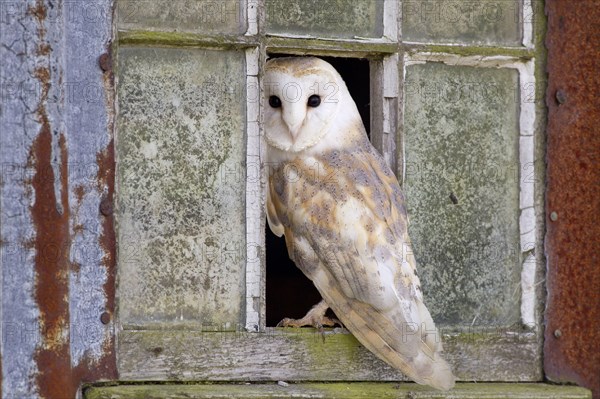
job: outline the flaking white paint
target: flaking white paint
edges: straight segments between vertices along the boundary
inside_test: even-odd
[[[246,114],[247,143],[246,148],[246,262],[246,285],[245,304],[246,310],[245,327],[247,331],[256,332],[261,330],[261,302],[262,280],[261,255],[264,251],[264,237],[261,228],[264,219],[262,178],[261,167],[263,156],[261,152],[261,138],[259,125],[260,115],[260,83],[258,78],[260,57],[258,49],[246,49],[246,67],[248,92]],[[250,93],[254,89],[254,96]]]

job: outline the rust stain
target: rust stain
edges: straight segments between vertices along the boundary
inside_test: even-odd
[[[113,135],[115,124],[114,76],[112,69],[108,69],[102,74],[108,120],[108,130],[111,135],[111,139],[105,150],[96,155],[96,163],[98,167],[98,173],[96,177],[99,192],[104,192],[104,200],[110,204],[114,204],[115,184],[115,171],[116,167],[114,141]],[[115,221],[114,214],[102,216],[103,233],[99,240],[102,249],[105,255],[103,261],[106,272],[106,282],[103,288],[106,298],[106,307],[101,317],[114,321],[115,307],[116,274],[117,264],[117,241],[115,231]],[[99,363],[89,370],[87,378],[91,381],[101,379],[118,379],[114,324],[110,325],[113,330],[103,349],[103,356]],[[112,54],[112,43],[108,45],[106,54]]]
[[[85,186],[79,185],[74,188],[73,192],[75,195],[77,205],[76,207],[75,214],[79,214],[82,205],[84,200],[85,194]],[[73,226],[73,232],[74,236],[84,233],[85,227],[83,223],[78,223]],[[81,265],[72,262],[72,270],[79,272]]]
[[[48,55],[51,53],[52,49],[50,45],[46,43],[38,45],[37,54],[43,56]]]
[[[37,384],[40,395],[45,398],[64,397],[74,397],[75,388],[70,377],[68,279],[68,261],[67,252],[69,241],[69,223],[67,153],[64,136],[60,136],[59,145],[61,154],[60,177],[60,188],[61,198],[56,198],[55,189],[55,179],[52,162],[52,132],[47,112],[45,107],[51,83],[51,73],[48,66],[40,66],[35,69],[34,74],[43,88],[36,113],[41,126],[37,137],[33,143],[30,151],[29,162],[36,171],[30,182],[35,192],[35,200],[30,212],[37,235],[33,244],[35,248],[35,299],[39,309],[41,334],[35,358],[38,367]],[[46,15],[43,2],[38,0],[35,7],[28,10],[38,21],[39,49],[47,47],[45,36],[44,20]],[[46,59],[45,65],[50,64],[50,60]]]
[[[114,278],[114,274],[116,266],[116,239],[114,227],[114,215],[104,216],[103,233],[101,240],[101,246],[105,251],[106,255],[104,259],[104,264],[111,277],[112,281],[108,281],[105,290],[109,299],[108,309],[111,313],[114,309],[114,295],[115,291]],[[105,182],[107,189],[106,199],[112,203],[114,200],[114,186],[115,172],[114,149],[114,141],[111,141],[105,153],[98,154],[97,162],[99,166],[99,173],[103,174],[97,180]]]
[[[99,58],[99,65],[101,69],[105,72],[110,71],[112,71],[112,57],[110,52],[109,52],[102,54]]]
[[[50,86],[50,73],[49,68],[45,67],[39,67],[34,70],[34,75],[42,84],[42,91],[41,96],[42,100],[39,105],[37,111],[40,123],[42,123],[42,125],[46,124],[46,126],[49,130],[49,124],[47,118],[45,107],[43,104],[47,99]],[[45,172],[43,173],[48,173],[47,169]]]
[[[103,263],[106,270],[107,279],[103,287],[106,297],[106,308],[97,316],[103,324],[109,324],[114,320],[115,304],[116,262],[116,237],[114,227],[114,216],[103,216],[103,233],[99,241],[104,254]],[[118,379],[116,360],[114,325],[111,325],[111,333],[109,338],[104,341],[101,358],[92,362],[87,358],[73,370],[76,381],[87,382],[102,380],[114,380]],[[98,186],[107,189],[107,197],[112,200],[114,193],[114,156],[113,141],[111,140],[105,151],[97,155],[97,162],[99,169],[97,180]]]
[[[43,42],[45,38],[46,30],[44,23],[47,15],[45,6],[43,0],[37,0],[35,7],[29,6],[27,10],[28,14],[33,16],[37,20],[38,24],[38,35],[40,39],[42,39],[40,44],[38,48],[47,44]]]
[[[35,382],[41,398],[74,398],[81,382],[117,378],[116,367],[114,329],[109,339],[104,341],[103,357],[96,361],[86,356],[75,368],[71,367],[69,296],[69,273],[71,269],[77,270],[80,265],[71,265],[69,259],[71,239],[69,228],[70,218],[68,168],[68,150],[64,133],[59,135],[57,145],[53,145],[52,127],[46,108],[52,78],[50,69],[52,48],[47,42],[45,25],[46,9],[43,0],[38,0],[35,7],[28,8],[28,14],[36,18],[38,25],[38,43],[36,52],[41,61],[33,74],[39,81],[42,89],[36,114],[41,127],[30,149],[28,165],[36,171],[28,183],[32,187],[29,191],[35,198],[31,211],[36,237],[30,245],[35,248],[35,298],[40,314],[40,341],[35,355],[38,371]],[[104,221],[105,232],[100,244],[107,252],[104,261],[108,277],[104,287],[108,304],[105,312],[114,313],[115,257],[116,253],[113,217],[107,217]],[[111,200],[114,189],[114,151],[111,142],[104,156],[98,158],[100,170],[98,186],[107,187]],[[107,91],[107,106],[112,122],[114,111],[112,84],[112,76],[108,76],[111,82],[111,91]],[[58,169],[58,175],[53,168],[53,147],[60,152],[60,165],[55,165]],[[81,187],[74,190],[80,204],[86,192]]]
[[[102,380],[118,380],[118,375],[116,363],[115,338],[114,321],[115,303],[116,265],[116,239],[114,221],[114,216],[102,216],[103,233],[98,242],[104,253],[103,262],[107,278],[103,288],[106,298],[106,308],[98,314],[98,319],[104,324],[110,324],[111,330],[109,338],[104,340],[101,358],[93,361],[86,357],[73,371],[74,381],[83,382],[90,382]],[[95,155],[98,172],[96,178],[97,190],[104,193],[104,198],[112,203],[114,194],[115,171],[114,140],[111,139],[105,150]],[[112,136],[114,125],[114,82],[111,70],[103,74],[103,80],[106,97],[106,107],[109,120],[108,130]],[[77,197],[83,199],[84,190],[76,187],[75,192]],[[111,52],[111,44],[106,51]]]
[[[47,13],[43,1],[39,0],[36,3],[35,7],[29,7],[28,12],[32,15],[40,22],[43,22],[46,18]],[[40,35],[41,38],[44,35]]]
[[[75,187],[74,191],[79,207],[82,203],[85,195],[85,189],[83,186],[79,185],[80,186]]]
[[[68,279],[69,264],[67,252],[69,245],[69,214],[67,185],[67,154],[64,137],[60,136],[61,163],[60,174],[61,198],[56,198],[54,186],[56,176],[47,172],[52,170],[52,134],[44,106],[40,105],[38,112],[41,129],[32,147],[31,156],[36,172],[32,179],[32,185],[35,191],[35,201],[31,210],[33,222],[36,230],[35,247],[36,252],[35,261],[36,280],[35,291],[35,299],[40,311],[41,339],[35,358],[39,371],[37,382],[41,396],[45,398],[66,397],[74,397],[75,391],[70,375]],[[41,81],[43,85],[49,85],[48,81]],[[56,200],[60,201],[61,210]]]
[[[600,135],[598,131],[600,124],[600,27],[600,9],[595,1],[568,2],[555,0],[547,0],[548,31],[546,35],[548,80],[546,99],[548,110],[547,145],[546,242],[547,268],[547,300],[544,351],[544,366],[547,377],[555,381],[570,381],[592,389],[594,398],[600,399],[600,156]]]
[[[116,239],[114,214],[113,212],[103,215],[103,234],[100,239],[100,244],[106,255],[104,259],[104,264],[106,268],[107,280],[104,288],[107,298],[107,307],[105,310],[111,320],[114,320],[116,280]],[[109,204],[114,210],[114,196],[116,164],[115,159],[114,138],[112,138],[105,151],[97,154],[96,162],[98,166],[98,174],[97,179],[100,191],[106,190],[103,202]],[[108,93],[106,105],[109,119],[108,128],[111,133],[114,132],[115,122],[114,81],[114,76],[112,68],[104,70],[103,81],[105,92]],[[116,361],[114,334],[111,334],[111,341],[106,349],[107,373],[111,374],[113,378],[117,378]],[[110,44],[106,54],[112,54],[112,47]]]

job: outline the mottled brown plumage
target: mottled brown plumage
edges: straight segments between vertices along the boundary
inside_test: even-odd
[[[271,106],[267,106],[265,121],[266,140],[269,145],[267,155],[270,164],[267,197],[267,212],[270,229],[278,236],[285,235],[289,255],[308,278],[312,280],[327,304],[362,344],[379,357],[417,382],[441,389],[450,389],[454,384],[454,377],[449,366],[441,356],[441,338],[425,306],[407,231],[408,222],[402,193],[397,180],[382,158],[369,142],[355,105],[339,75],[330,65],[317,58],[286,58],[268,61],[265,77]],[[317,89],[334,84],[337,90],[329,103],[322,102],[316,107],[308,106],[311,96],[318,95],[323,101],[325,94]],[[303,91],[292,100],[286,99],[285,87],[296,85]],[[273,100],[272,96],[280,98],[280,102]]]

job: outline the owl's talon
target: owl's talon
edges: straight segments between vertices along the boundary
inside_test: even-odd
[[[342,323],[338,320],[334,318],[325,317],[325,313],[329,307],[323,300],[309,310],[309,311],[302,319],[297,319],[285,318],[278,323],[276,327],[292,327],[297,328],[305,326],[311,326],[319,330],[322,330],[324,326],[333,327],[337,324],[341,327],[343,327]]]
[[[288,318],[284,318],[275,326],[278,327],[287,327],[289,322],[294,321],[293,319]]]

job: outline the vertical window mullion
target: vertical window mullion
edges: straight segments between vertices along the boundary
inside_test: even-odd
[[[246,221],[246,306],[245,328],[249,331],[259,331],[264,323],[261,319],[264,297],[262,293],[262,268],[262,255],[264,251],[264,242],[263,225],[264,213],[262,205],[261,173],[261,153],[259,120],[260,104],[259,67],[259,48],[251,48],[246,50],[246,85],[247,99],[246,112],[247,124],[246,128],[247,136],[246,167]]]

